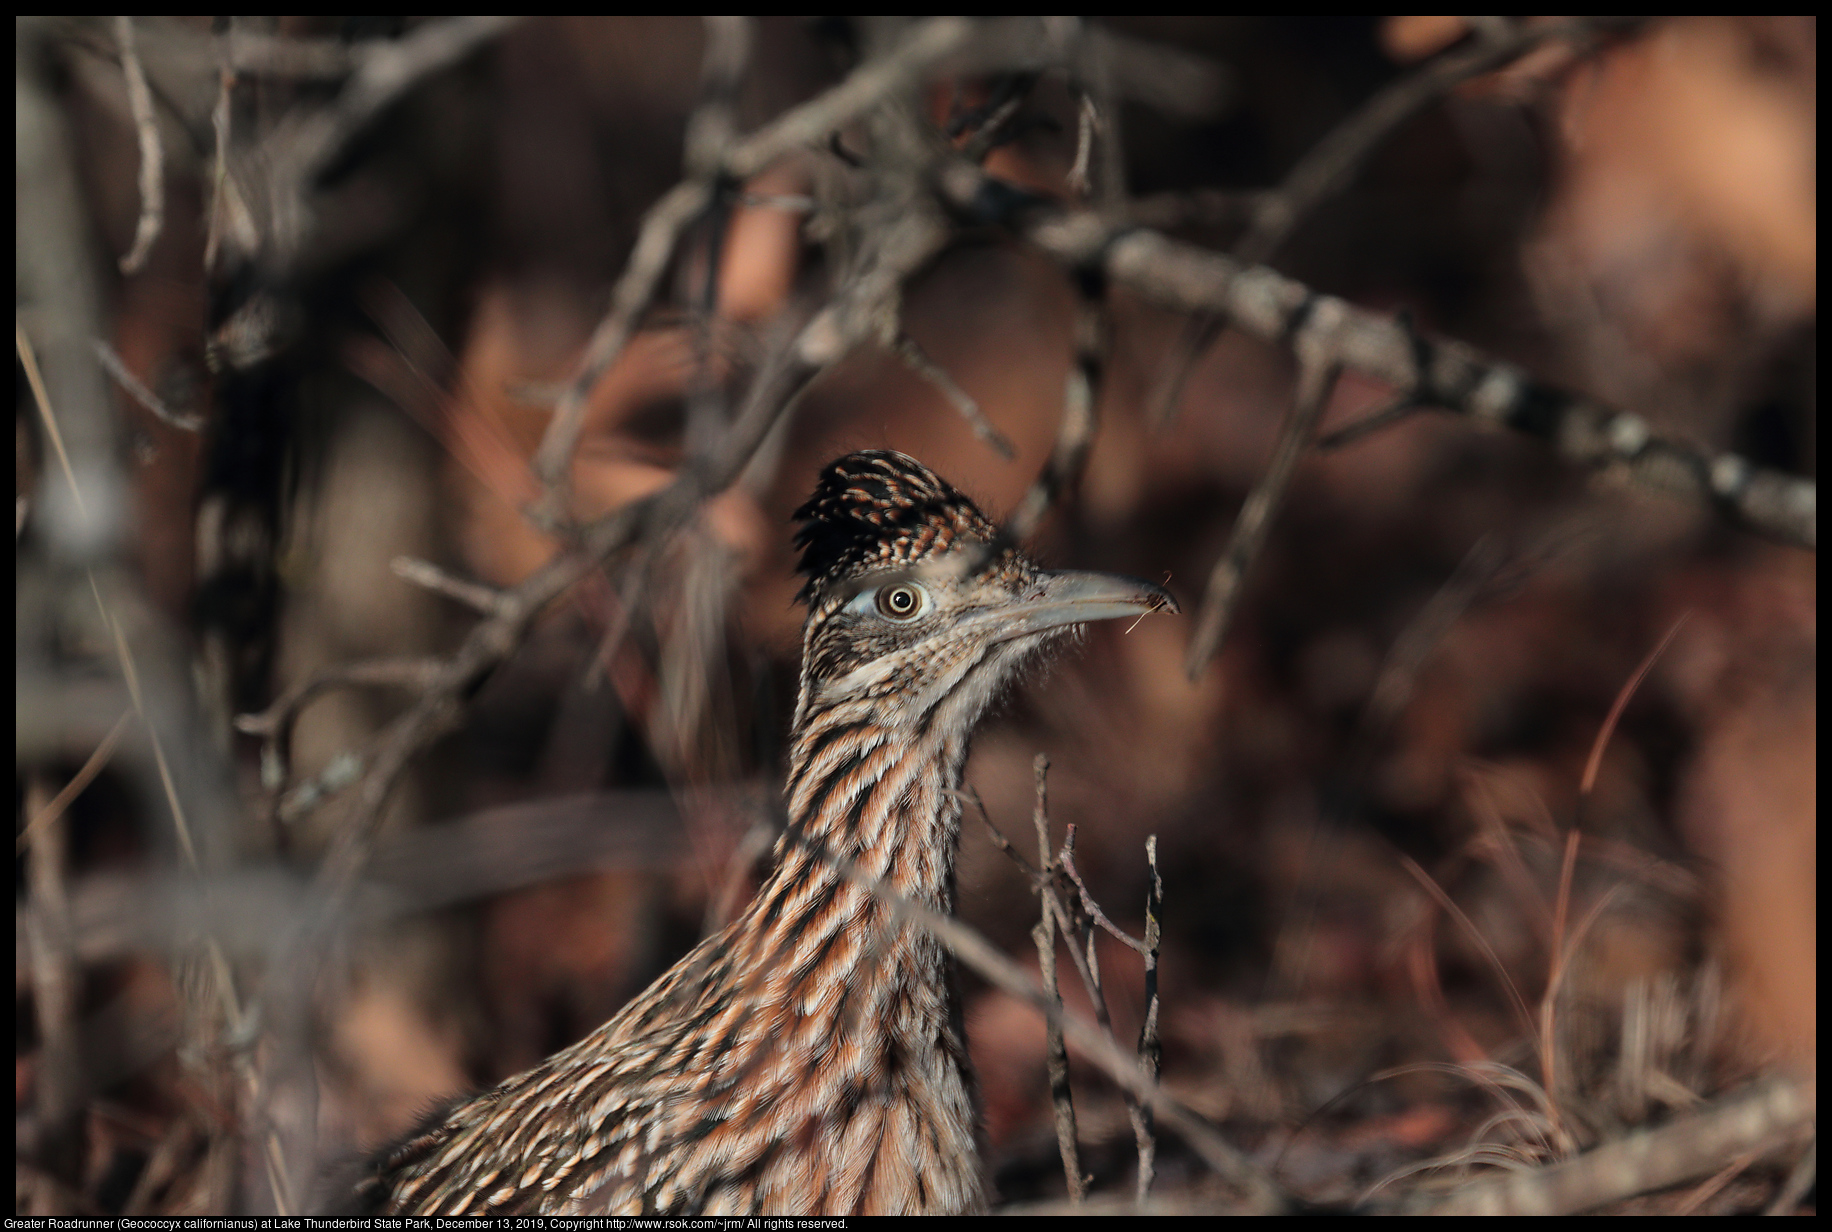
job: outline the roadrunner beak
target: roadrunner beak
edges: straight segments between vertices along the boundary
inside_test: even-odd
[[[1064,572],[1047,575],[1040,592],[1001,611],[1001,632],[1006,637],[1017,637],[1075,624],[1108,619],[1133,618],[1160,611],[1176,615],[1180,609],[1171,595],[1160,586],[1130,578],[1087,572]]]

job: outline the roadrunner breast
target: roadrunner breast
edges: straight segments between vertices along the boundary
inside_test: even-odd
[[[1080,623],[1176,608],[1163,589],[1121,577],[1045,571],[1000,535],[970,500],[908,456],[865,450],[830,464],[797,514],[808,610],[786,793],[790,827],[774,848],[775,866],[742,916],[702,943],[601,1028],[536,1068],[439,1112],[404,1142],[376,1157],[357,1191],[362,1206],[377,1213],[963,1213],[985,1208],[969,1064],[947,953],[920,925],[901,923],[858,873],[939,911],[952,912],[961,774],[973,725],[1023,663]]]

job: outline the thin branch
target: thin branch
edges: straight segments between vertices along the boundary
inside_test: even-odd
[[[1068,828],[1064,845],[1054,861],[1046,859],[1043,873],[1033,868],[993,824],[978,793],[969,787],[964,793],[976,806],[994,842],[1025,871],[1041,900],[1043,916],[1033,933],[1043,958],[1046,931],[1051,946],[1043,962],[1045,991],[1056,994],[1053,936],[1056,920],[1068,929],[1074,917],[1057,892],[1050,870],[1060,866],[1080,892],[1088,928],[1085,953],[1071,945],[1069,952],[1090,995],[1100,1027],[1114,1046],[1118,1047],[1104,999],[1091,930],[1097,922],[1145,957],[1146,1004],[1138,1049],[1140,1069],[1154,1082],[1158,1079],[1159,1063],[1157,968],[1162,887],[1157,868],[1155,835],[1147,840],[1147,855],[1152,881],[1147,898],[1147,940],[1143,947],[1114,926],[1095,902],[1074,867],[1074,826]],[[1144,1201],[1153,1180],[1156,1146],[1151,1107],[1128,1094],[1125,1099],[1139,1152],[1138,1200]],[[1060,1144],[1065,1123],[1072,1143],[1075,1128],[1072,1102],[1067,1097],[1066,1053],[1062,1054],[1064,1096],[1056,1114]],[[1037,758],[1038,815],[1043,813],[1047,760],[1041,753]],[[1047,820],[1038,821],[1040,853],[1047,856],[1048,834]],[[1052,1090],[1054,1095],[1055,1036],[1051,1036]],[[1071,1166],[1065,1156],[1065,1171]]]
[[[1145,908],[1145,939],[1146,951],[1144,971],[1145,1008],[1138,1047],[1138,1053],[1144,1073],[1153,1083],[1158,1082],[1161,1068],[1161,1045],[1159,1033],[1159,964],[1163,887],[1157,859],[1157,837],[1154,833],[1145,840],[1150,879]],[[1147,1202],[1155,1175],[1156,1142],[1152,1108],[1147,1104],[1142,1106],[1135,1127],[1139,1164],[1135,1199],[1141,1204]]]
[[[1275,191],[1261,200],[1252,228],[1233,251],[1242,261],[1264,263],[1317,204],[1339,190],[1396,129],[1463,83],[1498,70],[1548,42],[1588,43],[1605,34],[1625,31],[1646,21],[1644,17],[1582,17],[1561,21],[1538,23],[1515,22],[1498,31],[1481,31],[1467,44],[1458,45],[1377,93],[1307,152]]]
[[[1097,271],[1089,270],[1078,280],[1080,289],[1074,335],[1075,357],[1065,383],[1062,418],[1053,450],[1043,469],[1007,521],[1006,533],[1020,542],[1033,535],[1054,503],[1080,478],[1097,429],[1100,393],[1111,340],[1104,281]]]
[[[331,688],[347,685],[382,685],[424,689],[433,679],[442,665],[438,660],[423,658],[389,658],[334,665],[317,671],[292,685],[262,712],[237,716],[234,726],[246,734],[267,738],[280,738],[290,728],[306,705]]]
[[[819,143],[856,116],[915,81],[934,64],[964,48],[975,27],[964,19],[936,18],[917,24],[891,54],[863,65],[836,87],[785,114],[723,152],[720,158],[665,194],[645,215],[629,262],[612,293],[612,307],[587,344],[585,354],[562,395],[534,457],[534,471],[551,490],[559,492],[578,440],[588,395],[620,357],[659,290],[660,281],[683,234],[713,202],[717,180],[744,182],[795,149]]]
[[[1046,1021],[1048,1075],[1058,1144],[1071,1202],[1079,1203],[1087,1197],[1088,1178],[1080,1163],[1077,1128],[1063,1030],[1059,1020]],[[1063,1008],[1057,985],[1056,947],[1057,919],[1050,896],[1043,895],[1040,904],[1040,918],[1032,933],[1038,954],[1043,992],[1059,1015]],[[1047,811],[1047,756],[1039,752],[1033,762],[1036,798],[1032,819],[1036,831],[1039,864],[1046,879],[1054,868],[1051,852],[1052,843]]]
[[[218,90],[211,114],[213,145],[205,247],[203,264],[206,274],[216,270],[224,235],[233,233],[243,251],[251,251],[259,244],[246,205],[231,178],[229,159],[233,132],[232,113],[233,93],[237,78],[228,53],[223,50],[223,42],[233,40],[235,34],[234,17],[229,17],[230,29],[225,40],[218,40]]]
[[[289,825],[354,783],[361,774],[363,759],[346,752],[333,756],[317,774],[290,789],[292,733],[301,714],[311,702],[333,688],[351,686],[389,686],[422,690],[438,677],[439,660],[407,658],[363,661],[323,668],[294,683],[262,712],[237,716],[233,723],[239,731],[262,739],[261,779],[269,795],[268,821]]]
[[[82,487],[78,482],[57,418],[52,410],[50,400],[36,356],[36,352],[24,328],[23,322],[16,318],[16,351],[47,435],[59,463],[78,514],[87,522],[88,513]]]
[[[1790,1215],[1797,1211],[1806,1195],[1816,1185],[1816,1133],[1785,1181],[1764,1211],[1765,1215],[1773,1216]]]
[[[1495,1180],[1468,1184],[1445,1199],[1421,1193],[1399,1206],[1405,1213],[1443,1215],[1566,1215],[1667,1187],[1720,1169],[1725,1160],[1752,1151],[1767,1153],[1811,1134],[1816,1115],[1816,1082],[1776,1078],[1695,1114],[1606,1144],[1565,1162]]]
[[[1040,874],[1011,843],[992,821],[982,799],[976,789],[969,785],[963,789],[962,795],[975,805],[994,844],[1023,870],[1035,889],[1040,882]]]
[[[703,60],[700,101],[688,121],[684,143],[684,162],[690,176],[716,175],[719,164],[736,136],[736,99],[755,41],[754,19],[741,16],[710,16],[703,18],[706,42]]]
[[[1013,122],[1039,77],[1038,73],[1021,71],[1001,75],[995,82],[986,102],[952,121],[947,128],[949,137],[957,138],[966,135],[960,146],[962,157],[981,164],[993,150],[1017,138],[1020,128]]]
[[[520,22],[520,16],[465,16],[433,20],[417,26],[399,40],[373,40],[356,49],[356,67],[331,104],[276,132],[272,147],[284,152],[295,187],[304,191],[383,110],[426,78],[461,61]]]
[[[177,412],[168,407],[129,371],[117,353],[104,341],[95,339],[94,347],[101,364],[125,392],[164,423],[180,430],[194,433],[202,430],[206,423],[201,416]]]
[[[1074,860],[1073,839],[1075,829],[1072,824],[1068,829],[1068,836],[1058,858],[1065,874],[1078,891],[1082,908],[1091,921],[1107,932],[1117,940],[1145,958],[1150,958],[1150,951],[1146,944],[1132,937],[1112,922],[1093,897],[1075,866]]]
[[[1333,452],[1386,428],[1425,409],[1413,394],[1408,392],[1398,395],[1376,410],[1353,422],[1320,437],[1314,446],[1319,453]]]
[[[131,275],[141,271],[164,226],[164,154],[151,94],[135,45],[133,18],[123,15],[115,18],[117,41],[139,148],[139,186],[141,206],[134,238],[129,251],[119,259],[119,268],[123,274]]]
[[[974,930],[953,917],[909,899],[888,884],[805,835],[789,829],[791,839],[814,850],[848,880],[869,890],[897,919],[919,925],[938,939],[955,957],[995,987],[1035,1007],[1048,1021],[1059,1025],[1066,1039],[1075,1043],[1083,1056],[1119,1086],[1153,1109],[1218,1176],[1245,1194],[1250,1213],[1273,1214],[1286,1210],[1290,1201],[1259,1167],[1232,1148],[1210,1124],[1177,1101],[1142,1071],[1137,1058],[1120,1049],[1098,1026],[1062,1008],[1014,962]]]
[[[1376,744],[1404,711],[1412,697],[1418,676],[1433,652],[1508,562],[1503,540],[1491,533],[1480,537],[1465,554],[1449,578],[1440,586],[1394,639],[1376,677],[1358,727],[1359,751],[1350,761],[1359,780]]]
[[[1581,466],[1618,470],[1644,487],[1719,507],[1735,520],[1776,540],[1811,549],[1816,541],[1816,486],[1812,481],[1756,467],[1734,454],[1708,455],[1654,435],[1644,420],[1532,380],[1520,371],[1459,342],[1421,338],[1396,319],[1333,300],[1342,316],[1335,356],[1343,367],[1400,389],[1415,389],[1423,402],[1483,423],[1512,429],[1551,443],[1562,457]],[[1306,329],[1305,315],[1331,299],[1264,266],[1243,266],[1232,258],[1144,230],[1119,231],[1094,212],[1047,212],[1019,222],[1027,238],[1073,269],[1099,253],[1108,278],[1175,312],[1218,311],[1246,334],[1285,344]],[[956,167],[942,184],[953,201],[977,196],[972,169]]]
[[[1229,257],[1143,229],[1124,230],[1097,212],[1040,209],[1035,202],[1010,201],[1001,214],[1038,248],[1073,270],[1096,259],[1110,280],[1173,312],[1220,312],[1245,334],[1285,346],[1301,340],[1326,302],[1339,321],[1330,355],[1344,368],[1399,389],[1414,389],[1422,402],[1488,425],[1507,428],[1546,442],[1569,464],[1619,474],[1643,488],[1717,509],[1727,519],[1783,543],[1812,550],[1816,543],[1816,484],[1811,480],[1756,466],[1734,454],[1709,454],[1654,434],[1645,420],[1533,379],[1520,370],[1460,342],[1422,337],[1394,317],[1354,307],[1262,266],[1245,266]],[[977,169],[956,163],[937,182],[956,209],[994,200]]]
[[[1211,572],[1186,663],[1186,672],[1194,681],[1218,649],[1238,609],[1244,578],[1264,546],[1273,520],[1285,496],[1297,464],[1332,393],[1341,367],[1332,359],[1301,353],[1299,376],[1292,406],[1265,472],[1244,501],[1228,543]],[[1332,301],[1320,301],[1313,311],[1313,321],[1321,338],[1333,337],[1336,315]],[[1319,312],[1327,319],[1315,319]]]
[[[105,624],[110,631],[117,660],[135,712],[145,726],[159,777],[182,853],[190,870],[195,873],[200,866],[186,809],[178,791],[163,739],[148,712],[147,701],[134,654],[129,646],[121,622],[103,596],[96,574],[92,570],[88,578],[93,599]]]
[[[1085,887],[1076,876],[1084,906],[1093,909],[1081,920],[1082,942],[1085,957],[1078,966],[1095,1013],[1096,1022],[1117,1049],[1118,1043],[1106,1001],[1096,945],[1096,914],[1105,919]],[[1137,1097],[1125,1092],[1123,1098],[1136,1141],[1142,1145],[1150,1135],[1143,1107]],[[1072,866],[1075,827],[1071,825],[1066,829],[1065,840],[1057,861],[1066,870]]]
[[[17,839],[16,851],[23,853],[27,848],[35,831],[42,826],[52,824],[87,787],[108,763],[134,712],[130,709],[124,712],[69,783],[40,810],[33,814]]]
[[[35,775],[28,777],[25,805],[29,813],[51,818],[31,832],[26,863],[27,894],[32,910],[26,937],[32,957],[32,1007],[39,1044],[34,1070],[35,1112],[40,1123],[37,1156],[47,1172],[73,1182],[80,1176],[81,1122],[86,1099],[76,1028],[76,1014],[80,975],[72,945],[66,877],[68,837],[60,817],[51,810],[42,781]]]
[[[1232,248],[1236,259],[1249,264],[1261,264],[1271,258],[1299,225],[1320,203],[1339,191],[1396,129],[1463,83],[1503,67],[1549,41],[1587,42],[1606,32],[1627,28],[1646,19],[1582,17],[1561,22],[1513,23],[1499,30],[1483,29],[1466,45],[1458,45],[1378,92],[1308,151],[1276,189],[1258,196],[1249,230]],[[1193,317],[1175,348],[1151,405],[1159,422],[1170,419],[1194,364],[1215,342],[1227,318],[1218,314]]]
[[[1077,138],[1073,160],[1066,178],[1066,185],[1071,195],[1078,198],[1087,197],[1091,187],[1090,171],[1096,134],[1100,126],[1093,98],[1086,91],[1078,91],[1077,96]]]
[[[576,447],[589,395],[620,356],[635,333],[640,318],[653,301],[680,238],[713,201],[713,185],[701,179],[682,182],[662,197],[644,216],[627,268],[613,290],[611,311],[594,332],[575,374],[562,394],[531,465],[538,476],[557,496]],[[558,517],[558,507],[549,512]]]
[[[931,383],[956,409],[967,421],[976,435],[1008,461],[1016,458],[1016,450],[1010,440],[993,425],[977,402],[952,377],[945,369],[933,360],[907,332],[899,332],[892,346],[893,353],[915,373]]]
[[[430,562],[407,556],[398,556],[390,562],[390,570],[403,580],[453,600],[485,615],[496,614],[503,600],[503,592],[493,587],[460,578]]]

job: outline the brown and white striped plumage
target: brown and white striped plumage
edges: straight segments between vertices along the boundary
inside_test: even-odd
[[[776,844],[776,865],[747,910],[584,1040],[489,1092],[456,1104],[376,1162],[358,1197],[377,1213],[961,1213],[984,1208],[968,1059],[946,953],[926,930],[894,921],[883,903],[825,857],[830,851],[920,903],[952,912],[961,772],[972,726],[1021,662],[1077,622],[1171,606],[1157,588],[1091,575],[1046,573],[1005,542],[971,502],[909,457],[868,450],[829,465],[799,517],[808,609],[787,791],[791,832]]]

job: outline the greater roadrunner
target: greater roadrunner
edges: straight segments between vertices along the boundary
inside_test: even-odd
[[[950,963],[941,945],[918,924],[902,922],[859,875],[881,880],[907,898],[950,913],[961,807],[957,795],[972,726],[1021,665],[1080,623],[1176,608],[1166,591],[1147,583],[1089,573],[1048,573],[1006,541],[970,500],[908,456],[865,450],[831,463],[797,516],[808,612],[787,786],[789,829],[775,847],[775,866],[746,910],[585,1039],[489,1092],[451,1105],[374,1162],[357,1195],[375,1213],[961,1213],[984,1208],[969,1065]]]

